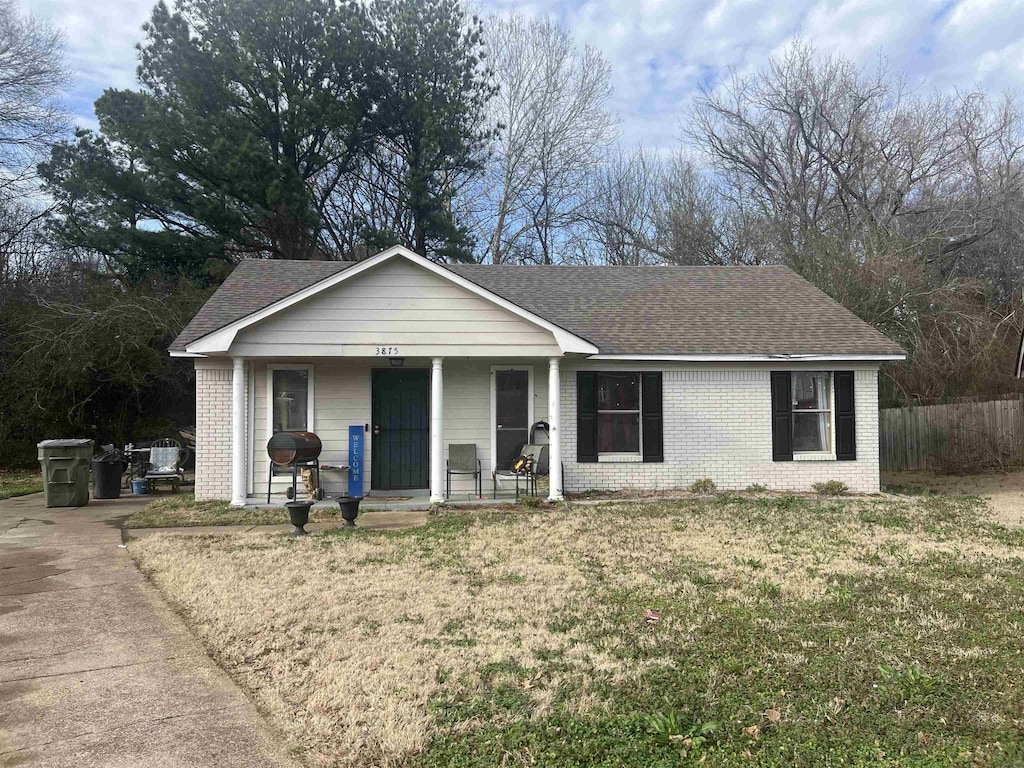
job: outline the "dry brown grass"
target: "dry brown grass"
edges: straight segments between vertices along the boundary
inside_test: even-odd
[[[556,628],[564,613],[606,621],[609,610],[595,588],[644,594],[646,606],[668,598],[687,608],[663,619],[659,629],[678,642],[692,642],[717,616],[697,576],[706,572],[727,587],[720,597],[742,604],[755,602],[764,583],[777,585],[783,600],[823,599],[837,577],[885,572],[942,553],[960,558],[1014,558],[1021,553],[979,532],[967,533],[959,521],[955,536],[912,503],[901,504],[897,516],[878,522],[879,509],[888,514],[896,504],[883,501],[822,502],[808,510],[725,500],[709,503],[614,504],[532,512],[477,513],[472,517],[442,515],[423,530],[398,534],[360,532],[291,540],[265,534],[147,538],[130,544],[132,554],[162,592],[183,612],[217,659],[253,694],[315,765],[395,765],[425,748],[437,727],[430,703],[445,694],[480,690],[482,669],[497,663],[510,670],[535,664],[539,654],[557,652],[559,667],[541,686],[502,672],[531,698],[530,718],[544,717],[556,706],[569,713],[599,711],[608,704],[590,682],[597,677],[617,683],[638,680],[650,667],[673,662],[653,652],[666,635],[608,632],[595,642],[590,628]],[[931,613],[914,617],[924,631],[941,633],[957,627],[955,614]],[[780,664],[793,669],[807,663],[803,652],[776,652]],[[575,692],[569,700],[555,705],[556,694],[563,685]],[[954,649],[961,656],[984,653],[982,648]],[[456,727],[470,730],[482,724],[471,719]]]
[[[559,539],[570,531],[563,526],[471,527],[451,561],[435,550],[417,551],[408,540],[377,537],[310,539],[288,542],[258,534],[218,537],[154,537],[132,544],[132,551],[159,587],[197,623],[197,630],[224,665],[256,692],[263,706],[288,725],[287,731],[303,741],[318,763],[389,764],[392,758],[422,749],[432,727],[427,705],[445,676],[468,677],[484,664],[511,660],[529,664],[536,649],[563,646],[567,638],[552,634],[546,626],[584,584],[575,565],[559,556]],[[570,658],[584,652],[570,648]]]

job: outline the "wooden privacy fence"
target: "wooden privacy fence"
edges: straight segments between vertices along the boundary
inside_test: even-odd
[[[882,471],[925,470],[965,471],[1018,464],[1024,462],[1024,400],[1015,399],[886,409],[880,410],[880,462]]]

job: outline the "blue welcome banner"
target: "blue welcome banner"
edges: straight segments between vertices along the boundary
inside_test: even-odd
[[[364,444],[365,439],[363,425],[351,425],[349,429],[348,472],[348,496],[363,496],[363,466]]]

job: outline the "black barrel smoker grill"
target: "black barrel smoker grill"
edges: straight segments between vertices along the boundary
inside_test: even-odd
[[[268,442],[267,449],[270,460],[268,471],[268,485],[267,502],[270,502],[271,489],[274,473],[274,466],[292,468],[292,482],[286,496],[294,501],[297,497],[297,488],[300,469],[307,468],[316,472],[315,493],[316,501],[323,498],[323,491],[320,480],[320,466],[319,457],[322,450],[321,440],[315,433],[298,431],[282,431],[274,434]]]

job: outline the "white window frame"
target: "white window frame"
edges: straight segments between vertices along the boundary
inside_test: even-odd
[[[828,370],[815,369],[791,371],[791,378],[798,374],[823,374],[828,377],[829,409],[796,409],[791,403],[791,425],[793,421],[793,416],[798,413],[829,413],[829,433],[830,451],[799,451],[793,450],[793,461],[823,461],[836,460],[835,409],[835,384],[834,371]],[[793,397],[793,386],[791,382],[790,394],[791,402]]]
[[[268,442],[273,435],[273,372],[277,370],[304,370],[308,372],[307,381],[307,424],[306,431],[315,432],[315,370],[313,364],[295,364],[275,363],[266,365],[266,433]],[[291,486],[291,475],[276,476],[272,475],[272,486]]]
[[[490,384],[490,467],[493,478],[496,472],[497,443],[496,402],[496,371],[526,371],[528,375],[528,412],[527,437],[529,441],[529,430],[535,422],[535,414],[534,407],[535,403],[534,370],[533,365],[491,365],[489,374]]]
[[[611,410],[598,408],[597,412],[598,418],[598,442],[600,433],[600,414],[636,413],[638,423],[638,452],[598,452],[598,462],[643,462],[643,376],[641,371],[635,370],[610,371],[606,370],[595,371],[598,378],[602,375],[612,375],[631,374],[637,376],[638,390],[638,409],[627,409]]]

